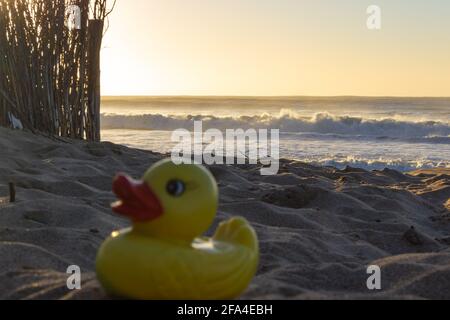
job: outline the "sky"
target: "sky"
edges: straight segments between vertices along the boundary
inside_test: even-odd
[[[110,16],[109,27],[104,39],[102,51],[102,95],[182,95],[257,96],[325,96],[348,95],[371,96],[450,96],[450,0],[206,0],[118,0],[115,10]],[[378,5],[381,10],[381,30],[368,30],[366,22],[369,16],[366,11],[369,5]]]

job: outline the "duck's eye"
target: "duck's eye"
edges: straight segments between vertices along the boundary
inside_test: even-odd
[[[175,197],[178,197],[182,195],[185,191],[185,183],[179,180],[172,180],[167,183],[166,190],[169,194]]]

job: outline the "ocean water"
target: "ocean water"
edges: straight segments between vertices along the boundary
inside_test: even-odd
[[[221,130],[232,129],[280,129],[280,157],[294,159],[315,164],[343,168],[348,165],[371,170],[388,168],[404,171],[435,167],[450,168],[450,98],[414,98],[310,97],[262,98],[197,97],[114,97],[102,99],[102,139],[132,147],[161,152],[170,152],[176,142],[171,141],[172,130],[183,128],[191,131],[195,120],[203,120],[203,129],[216,128]]]

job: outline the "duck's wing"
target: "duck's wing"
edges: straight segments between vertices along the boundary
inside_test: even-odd
[[[198,270],[192,273],[198,278],[195,280],[196,286],[203,295],[203,299],[208,296],[212,299],[228,299],[235,298],[245,290],[256,272],[259,258],[258,240],[255,231],[244,218],[236,217],[220,224],[214,236],[209,242],[213,246],[213,250],[199,250],[196,262],[191,266]],[[202,272],[198,272],[200,267]]]
[[[257,238],[256,233],[245,218],[241,217],[235,217],[227,221],[221,223],[217,229],[213,238],[215,241],[219,241],[237,244],[247,247],[251,250],[258,251],[258,242]]]

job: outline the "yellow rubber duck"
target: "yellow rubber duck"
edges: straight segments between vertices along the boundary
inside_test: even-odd
[[[212,238],[200,237],[211,225],[215,217],[218,206],[218,189],[215,179],[207,169],[199,165],[175,165],[171,160],[163,160],[150,168],[145,174],[142,181],[136,181],[123,174],[116,175],[112,189],[119,199],[112,207],[115,212],[129,217],[132,221],[132,228],[114,232],[102,245],[98,252],[96,264],[98,278],[107,292],[115,296],[136,299],[232,299],[238,297],[248,286],[256,271],[259,258],[258,240],[255,231],[244,218],[236,217],[220,224]]]

